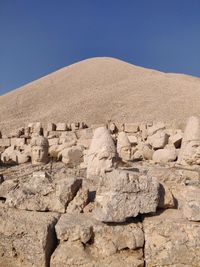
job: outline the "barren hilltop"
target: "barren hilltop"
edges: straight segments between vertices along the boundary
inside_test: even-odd
[[[191,115],[198,115],[200,112],[200,79],[186,75],[165,73],[132,65],[117,59],[104,57],[102,58],[93,58],[82,61],[61,69],[4,95],[0,96],[0,129],[8,131],[24,125],[32,121],[40,121],[44,123],[50,121],[55,122],[64,121],[69,122],[84,121],[89,124],[105,122],[110,119],[116,121],[125,122],[161,120],[182,122]]]

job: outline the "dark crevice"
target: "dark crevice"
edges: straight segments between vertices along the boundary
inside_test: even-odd
[[[55,229],[55,226],[60,218],[60,216],[59,214],[59,218],[55,218],[54,222],[50,225],[49,226],[47,230],[47,237],[45,251],[45,258],[46,262],[45,266],[47,267],[51,267],[50,266],[51,257],[55,250],[59,244],[59,239],[58,241]]]

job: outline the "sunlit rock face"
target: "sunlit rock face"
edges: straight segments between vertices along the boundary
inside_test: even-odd
[[[131,144],[125,132],[120,132],[118,136],[117,147],[117,151],[119,156],[123,161],[127,161],[131,160],[131,155],[132,157],[131,150]]]
[[[178,159],[178,163],[182,165],[200,165],[200,122],[198,118],[193,116],[188,119],[187,124],[185,129],[182,143],[181,148]]]
[[[109,130],[104,127],[100,127],[95,130],[94,134],[89,150],[87,154],[87,177],[95,176],[98,175],[102,175],[105,173],[110,171],[115,167],[117,155],[116,148],[113,140],[110,134]]]
[[[48,163],[49,158],[48,157],[48,150],[49,146],[48,139],[40,135],[36,135],[38,136],[34,136],[31,140],[31,156],[32,164],[35,165],[45,164]]]

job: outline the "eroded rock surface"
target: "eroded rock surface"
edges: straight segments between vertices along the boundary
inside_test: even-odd
[[[131,171],[121,170],[117,169],[112,172],[108,173],[104,176],[100,178],[99,183],[97,190],[96,197],[97,207],[95,211],[94,210],[94,215],[98,220],[106,222],[121,222],[125,221],[129,217],[135,217],[139,214],[147,213],[151,212],[155,212],[158,205],[159,197],[159,185],[156,178],[140,173],[135,172]]]
[[[48,214],[36,212],[22,211],[14,209],[8,209],[0,208],[0,217],[1,221],[0,226],[0,266],[3,267],[48,267],[50,262],[50,257],[55,248],[57,242],[54,227],[60,215],[53,213],[48,213]]]
[[[158,267],[165,267],[169,266],[176,267],[182,266],[191,267],[196,267],[200,266],[200,224],[195,222],[190,222],[182,216],[180,211],[170,209],[172,210],[167,210],[157,216],[147,217],[144,219],[145,247],[144,253],[145,253],[146,266],[149,267],[153,266]]]

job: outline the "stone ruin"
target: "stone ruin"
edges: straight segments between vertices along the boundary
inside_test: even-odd
[[[140,267],[144,266],[155,267],[179,266],[196,267],[200,266],[200,124],[198,117],[190,117],[184,130],[161,122],[147,123],[127,123],[123,124],[111,122],[104,125],[93,125],[89,127],[84,123],[60,123],[56,124],[50,123],[43,128],[41,123],[30,123],[27,127],[21,128],[10,134],[0,136],[1,167],[0,172],[0,214],[1,218],[0,231],[0,267],[73,267],[77,266],[90,267]]]

